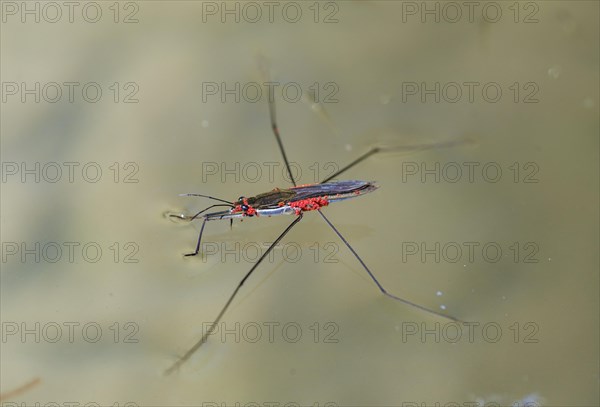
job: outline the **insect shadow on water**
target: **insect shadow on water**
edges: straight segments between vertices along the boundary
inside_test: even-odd
[[[456,322],[462,322],[457,318],[441,313],[390,293],[385,289],[359,255],[341,233],[324,214],[321,209],[329,204],[357,197],[375,191],[378,187],[374,182],[357,180],[333,181],[339,176],[373,155],[384,152],[414,152],[467,144],[470,140],[460,139],[437,143],[427,143],[393,147],[375,146],[348,164],[317,184],[296,185],[277,125],[274,96],[271,92],[268,99],[271,129],[274,134],[290,180],[293,186],[289,188],[276,188],[271,191],[251,197],[240,197],[235,201],[229,201],[208,195],[191,193],[180,195],[206,198],[220,203],[213,204],[191,216],[175,215],[169,216],[189,221],[202,218],[202,222],[195,251],[184,256],[195,256],[199,254],[202,237],[206,223],[213,220],[230,220],[231,224],[235,218],[287,215],[295,215],[295,219],[291,222],[259,258],[241,280],[230,296],[210,327],[191,348],[165,371],[167,375],[175,371],[193,355],[214,331],[218,324],[243,285],[266,257],[293,227],[302,220],[305,212],[316,211],[350,251],[378,288],[385,296],[431,314]],[[205,213],[215,207],[228,207],[229,209]]]

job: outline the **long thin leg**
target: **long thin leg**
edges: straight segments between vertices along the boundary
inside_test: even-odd
[[[431,309],[424,307],[420,305],[397,296],[387,292],[367,266],[357,253],[351,246],[348,242],[337,229],[321,211],[322,210],[318,210],[319,213],[323,218],[326,222],[333,230],[348,248],[359,262],[372,279],[383,294],[389,297],[411,306],[432,314],[454,321],[459,322],[463,322],[458,319],[454,317],[446,315]]]
[[[289,162],[281,139],[277,123],[276,122],[276,117],[274,97],[273,95],[269,95],[269,110],[272,130],[276,138],[279,148],[284,160],[288,174],[293,185],[296,186],[296,182],[292,174]]]
[[[173,217],[186,220],[192,221],[198,217],[201,214],[214,207],[223,206],[231,207],[231,208],[235,207],[233,205],[225,204],[214,204],[198,212],[194,215],[192,217],[188,217],[175,215],[170,215],[170,217]]]
[[[258,266],[270,252],[279,242],[293,227],[296,224],[302,219],[302,213],[300,213],[293,222],[289,225],[269,247],[247,273],[240,282],[210,327],[203,335],[201,339],[197,342],[181,357],[168,369],[165,372],[167,375],[178,369],[183,363],[189,359],[202,344],[206,342],[207,338],[213,333],[217,325],[225,313],[242,286]]]
[[[201,242],[201,239],[207,218],[205,217],[200,231],[195,252],[191,253],[185,254],[185,256],[193,256],[198,255]],[[201,214],[210,209],[214,207],[221,206],[225,206],[232,207],[232,205],[226,204],[215,204],[210,206],[195,214],[194,216],[187,218],[187,220],[192,221],[198,217]],[[169,215],[172,217],[178,218],[182,218],[182,217],[175,215]]]
[[[279,148],[284,160],[288,174],[293,185],[296,186],[296,182],[292,174],[289,162],[281,139],[276,119],[276,113],[274,96],[274,92],[268,91],[268,97],[270,120],[271,127],[274,134],[276,138]],[[258,62],[260,71],[264,82],[270,83],[270,77],[269,73],[268,64],[265,58],[259,55]],[[268,90],[274,90],[271,86]]]
[[[192,253],[188,253],[183,256],[195,256],[199,253],[200,243],[201,245],[201,240],[204,229],[206,223],[208,218],[206,217],[205,217],[202,224],[198,239],[195,251]]]
[[[320,182],[321,184],[327,182],[353,167],[372,155],[375,154],[380,151],[379,147],[375,147],[373,148],[372,148],[366,153],[362,155],[352,162]]]
[[[472,141],[468,139],[458,139],[445,142],[437,143],[411,145],[392,147],[374,147],[347,165],[328,177],[319,183],[325,183],[338,176],[350,169],[374,154],[381,152],[411,152],[422,151],[430,149],[453,147],[459,145],[470,143]]]

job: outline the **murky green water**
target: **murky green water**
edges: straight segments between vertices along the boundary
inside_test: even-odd
[[[23,3],[3,2],[2,45],[2,394],[38,377],[40,383],[4,403],[97,403],[103,405],[311,405],[461,405],[473,401],[511,405],[585,406],[598,405],[598,104],[598,4],[594,2],[502,2],[473,4],[427,2],[245,3],[149,1],[74,7],[71,24],[68,6],[29,2],[33,14],[22,15]],[[383,297],[358,263],[317,214],[310,212],[248,281],[223,319],[226,336],[214,335],[177,374],[165,378],[161,372],[198,339],[257,256],[293,218],[249,219],[241,223],[210,222],[205,230],[206,258],[183,258],[195,245],[199,225],[178,224],[165,218],[167,211],[192,213],[205,207],[208,201],[177,196],[185,191],[207,194],[229,200],[287,186],[264,99],[253,102],[260,76],[257,54],[269,60],[271,79],[282,84],[276,91],[278,119],[288,155],[301,172],[300,183],[316,182],[377,144],[402,145],[473,137],[477,145],[406,154],[377,155],[346,173],[342,178],[376,180],[381,188],[372,194],[325,208],[325,212],[390,292],[473,324],[454,324]],[[312,109],[307,96],[294,103],[298,87],[324,102]]]

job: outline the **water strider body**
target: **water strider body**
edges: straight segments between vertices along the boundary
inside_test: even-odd
[[[271,251],[302,218],[305,212],[316,211],[332,229],[354,256],[383,294],[388,297],[434,315],[455,321],[459,321],[458,319],[423,306],[387,292],[366,264],[345,238],[320,210],[331,203],[356,197],[375,191],[378,187],[374,182],[353,180],[343,181],[334,181],[335,178],[376,153],[389,151],[412,152],[465,144],[469,140],[453,140],[442,143],[422,144],[392,147],[374,147],[318,184],[297,185],[292,174],[275,119],[275,108],[273,99],[269,96],[269,107],[272,130],[275,136],[293,187],[282,189],[277,189],[251,197],[241,197],[235,202],[200,194],[182,194],[186,196],[197,196],[221,202],[210,206],[192,216],[172,216],[191,221],[199,218],[203,220],[195,251],[185,256],[195,256],[199,253],[202,236],[207,221],[221,220],[251,217],[266,217],[282,215],[296,215],[294,219],[259,258],[241,280],[209,328],[198,341],[164,373],[168,374],[178,369],[210,336],[245,282]],[[206,213],[209,210],[216,207],[227,207],[230,209]]]
[[[346,181],[332,181],[327,183],[302,185],[284,189],[276,188],[271,191],[251,197],[241,197],[234,203],[234,207],[227,211],[216,212],[204,215],[209,220],[231,219],[249,216],[272,216],[293,214],[298,215],[302,212],[317,210],[332,203],[357,197],[376,190],[378,186],[373,182],[354,180]]]

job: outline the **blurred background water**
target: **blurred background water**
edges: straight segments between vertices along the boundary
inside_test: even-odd
[[[444,3],[440,2],[230,2],[160,1],[59,3],[1,2],[2,158],[1,390],[4,395],[37,377],[38,385],[3,402],[121,405],[232,405],[236,403],[361,406],[480,402],[523,405],[590,406],[599,404],[598,151],[599,112],[598,3],[585,1]],[[204,239],[215,252],[202,258],[183,258],[194,247],[200,226],[170,222],[165,213],[194,213],[211,202],[177,195],[188,191],[232,200],[286,186],[280,154],[270,129],[265,97],[253,102],[252,84],[263,83],[256,59],[266,58],[273,82],[299,84],[303,97],[276,92],[278,120],[288,155],[302,172],[300,183],[316,182],[377,144],[400,145],[474,137],[476,145],[405,154],[376,155],[340,178],[376,180],[381,188],[372,194],[324,210],[390,292],[478,325],[455,325],[383,297],[351,255],[317,214],[308,213],[246,284],[222,321],[231,334],[212,337],[176,374],[165,377],[162,372],[201,336],[203,324],[212,321],[259,251],[282,231],[292,217],[252,220],[208,223]],[[226,92],[240,83],[240,99]],[[453,182],[456,166],[464,172]],[[472,183],[466,172],[474,167]],[[252,344],[255,331],[263,335]]]

